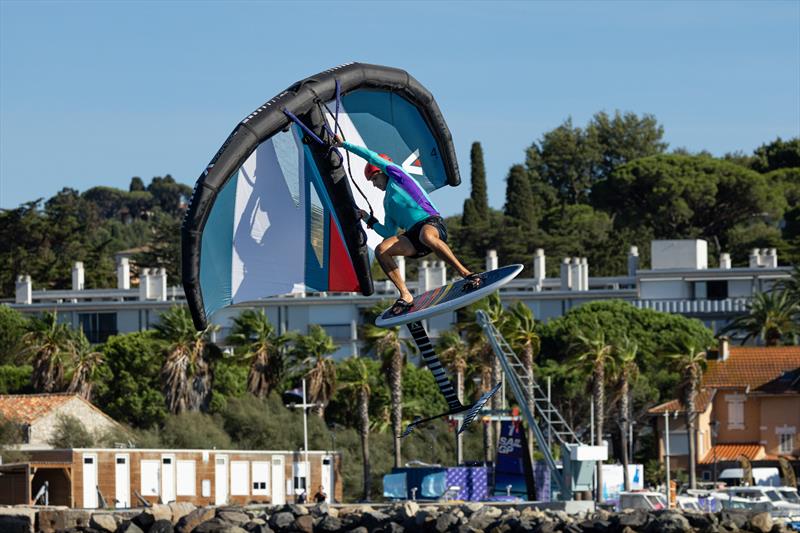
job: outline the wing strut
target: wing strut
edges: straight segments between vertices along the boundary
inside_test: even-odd
[[[449,407],[449,411],[429,418],[422,418],[418,417],[408,425],[402,434],[401,438],[409,435],[417,425],[445,416],[449,416],[466,412],[458,432],[460,434],[470,425],[490,398],[500,389],[501,384],[497,384],[494,388],[484,393],[475,404],[464,406],[458,398],[451,381],[447,375],[421,321],[415,321],[407,324],[408,329],[412,336],[421,354],[424,363],[433,374],[436,382]]]

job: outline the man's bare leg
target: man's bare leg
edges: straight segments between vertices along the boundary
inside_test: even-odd
[[[408,257],[416,255],[417,251],[407,237],[401,235],[390,237],[381,242],[376,248],[376,257],[382,269],[397,288],[400,293],[400,298],[409,303],[413,302],[413,296],[410,292],[402,277],[393,256],[406,256]]]
[[[453,268],[463,277],[469,276],[472,272],[461,263],[446,243],[440,239],[438,230],[433,226],[425,224],[420,232],[420,241],[433,251],[438,257],[446,262]]]

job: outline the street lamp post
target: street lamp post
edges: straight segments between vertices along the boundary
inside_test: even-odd
[[[666,479],[666,496],[667,508],[670,509],[670,461],[669,438],[669,411],[664,411],[665,431],[664,435],[665,443],[665,457]]]
[[[302,379],[302,403],[298,404],[294,403],[290,400],[289,402],[284,401],[289,404],[285,407],[294,408],[301,408],[303,413],[304,441],[304,473],[303,477],[306,486],[304,488],[307,495],[310,487],[310,467],[308,455],[308,438],[307,409],[311,407],[316,407],[317,403],[308,403],[307,399],[306,384],[306,379]],[[292,393],[295,395],[296,399],[296,393]]]

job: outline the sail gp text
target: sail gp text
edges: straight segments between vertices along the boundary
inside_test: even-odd
[[[498,449],[498,454],[508,454],[512,453],[516,449],[522,447],[521,440],[520,438],[506,437],[501,436],[499,440]]]

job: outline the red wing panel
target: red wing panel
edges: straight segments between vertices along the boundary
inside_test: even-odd
[[[328,276],[328,290],[334,292],[360,292],[358,281],[352,263],[336,223],[332,217],[329,224],[330,230]]]

